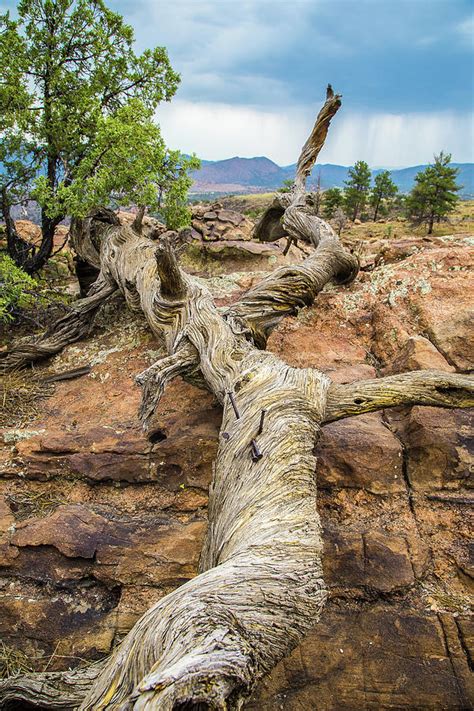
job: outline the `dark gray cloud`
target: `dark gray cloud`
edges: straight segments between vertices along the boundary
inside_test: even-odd
[[[316,103],[327,80],[341,91],[354,109],[375,109],[385,111],[421,111],[455,109],[472,109],[472,3],[468,0],[294,0],[290,2],[275,0],[135,0],[115,0],[109,4],[123,13],[135,28],[140,47],[161,44],[167,46],[173,63],[183,76],[179,97],[184,100],[276,107],[283,102],[301,105]]]
[[[110,8],[122,14],[135,30],[138,50],[159,45],[167,47],[173,66],[181,73],[182,81],[175,99],[158,110],[157,117],[169,145],[211,159],[265,154],[281,164],[293,162],[320,105],[328,80],[343,96],[343,110],[337,116],[321,160],[349,164],[362,157],[372,164],[396,166],[428,162],[441,148],[450,151],[458,162],[473,160],[473,47],[474,25],[471,0],[240,0],[105,0]],[[14,0],[0,0],[2,9],[16,7]]]

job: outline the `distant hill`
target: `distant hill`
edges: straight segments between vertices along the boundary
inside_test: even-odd
[[[294,178],[296,164],[282,167],[265,157],[245,158],[236,157],[219,161],[203,161],[201,169],[193,173],[194,182],[192,193],[225,193],[260,192],[277,188],[286,180]],[[347,178],[349,167],[330,164],[322,164],[315,167],[310,178],[310,185],[316,185],[320,173],[321,188],[342,187]],[[474,163],[453,163],[452,166],[459,168],[458,182],[463,186],[461,196],[469,199],[474,198]],[[408,192],[413,186],[415,175],[427,165],[419,165],[390,171],[392,178],[401,192]],[[372,170],[372,177],[380,173],[382,169]]]

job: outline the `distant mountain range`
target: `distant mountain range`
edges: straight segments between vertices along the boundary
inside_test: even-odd
[[[235,157],[218,161],[203,161],[200,170],[193,172],[194,183],[191,192],[195,194],[210,193],[228,193],[261,192],[278,188],[285,180],[294,179],[296,164],[282,167],[265,157],[243,158]],[[348,167],[330,164],[316,164],[310,178],[309,185],[316,186],[319,173],[321,188],[342,187],[348,175]],[[416,174],[426,168],[425,164],[405,168],[391,170],[392,178],[401,192],[411,191]],[[474,163],[452,163],[459,169],[458,183],[463,186],[460,195],[465,198],[474,198]],[[373,178],[384,169],[372,170]]]

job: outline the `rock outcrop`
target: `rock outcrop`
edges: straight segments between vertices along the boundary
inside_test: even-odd
[[[292,246],[287,258],[284,253],[287,239],[281,239],[267,244],[252,240],[254,223],[241,213],[231,209],[224,209],[220,202],[209,205],[196,205],[192,207],[192,220],[191,227],[181,231],[181,236],[188,242],[183,258],[183,264],[189,271],[208,275],[242,271],[268,271],[283,264],[300,262],[307,256],[308,250]]]
[[[146,439],[137,422],[139,395],[133,376],[156,359],[159,345],[151,337],[143,321],[116,302],[103,313],[92,335],[40,367],[40,374],[83,364],[93,365],[89,376],[58,383],[35,419],[2,429],[0,492],[1,637],[7,645],[23,649],[36,669],[60,669],[103,656],[154,601],[195,575],[206,522],[206,504],[221,414],[213,397],[177,379],[167,388],[154,423],[152,442]],[[331,595],[321,621],[303,643],[261,685],[247,705],[248,710],[273,710],[462,709],[470,708],[473,629],[468,600],[473,588],[473,568],[469,553],[470,528],[467,518],[473,460],[469,448],[469,420],[466,412],[415,407],[371,414],[326,425],[318,449],[319,504],[325,532],[325,575]],[[286,321],[272,334],[268,347],[294,365],[320,367],[338,382],[419,368],[465,371],[472,367],[472,346],[468,341],[472,258],[474,250],[466,238],[427,245],[381,247],[370,269],[346,289],[327,288],[313,307]],[[261,246],[251,242],[249,221],[217,207],[194,211],[191,244]],[[221,303],[228,303],[252,283],[253,274],[223,274],[235,269],[234,259],[219,262],[220,274],[209,281]]]

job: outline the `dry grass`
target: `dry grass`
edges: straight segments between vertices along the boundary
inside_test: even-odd
[[[382,223],[368,221],[356,226],[349,222],[347,228],[343,230],[343,236],[349,240],[354,239],[364,240],[368,239],[399,238],[405,236],[426,236],[426,226],[414,227],[405,218],[399,221],[392,219]],[[474,200],[467,200],[459,203],[455,211],[449,216],[448,220],[434,226],[433,236],[445,236],[461,234],[474,234]],[[257,219],[273,199],[274,193],[259,193],[253,194],[227,196],[217,199],[226,207],[243,212],[253,219]]]
[[[18,492],[11,492],[6,495],[8,501],[16,519],[23,520],[32,517],[42,517],[46,516],[50,513],[58,506],[67,503],[67,497],[63,495],[61,496],[53,491],[30,491],[26,490]]]
[[[52,394],[55,387],[51,384],[42,383],[30,370],[16,370],[0,376],[0,427],[17,427],[30,420],[37,414],[40,400]]]
[[[0,679],[4,679],[28,673],[33,670],[30,657],[20,650],[9,646],[0,640]]]

